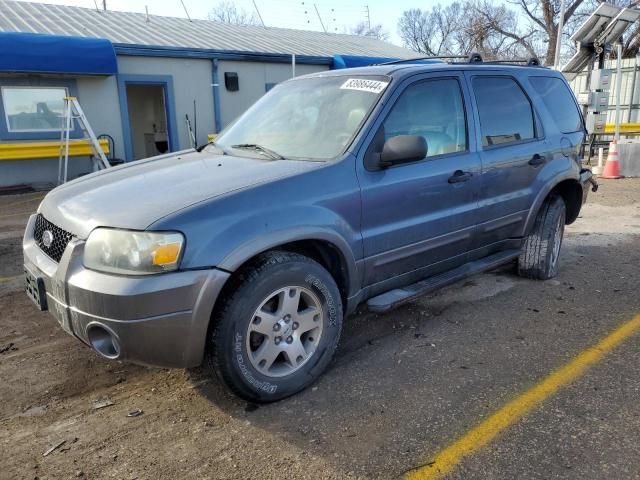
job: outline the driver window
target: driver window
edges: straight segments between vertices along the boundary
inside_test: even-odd
[[[460,86],[456,79],[449,78],[421,82],[408,87],[400,96],[383,124],[385,141],[392,137],[400,135],[416,135],[423,136],[427,143],[427,157],[463,151],[467,150],[467,136],[465,114]]]

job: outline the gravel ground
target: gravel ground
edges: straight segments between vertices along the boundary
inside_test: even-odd
[[[604,181],[598,194],[592,194],[578,221],[568,228],[558,278],[544,282],[522,280],[508,267],[469,279],[380,316],[363,311],[347,320],[339,352],[329,371],[309,390],[276,404],[258,407],[239,401],[201,370],[159,370],[106,361],[61,331],[48,314],[37,312],[22,292],[20,239],[28,214],[35,209],[42,193],[0,198],[0,478],[116,478],[120,479],[219,478],[393,478],[428,461],[437,452],[501,406],[640,311],[640,179]],[[575,382],[567,386],[455,469],[451,478],[640,478],[640,357],[636,335]],[[114,405],[95,410],[93,401],[109,399]],[[134,408],[144,411],[139,417],[126,417]],[[62,441],[66,442],[46,457],[43,453]]]

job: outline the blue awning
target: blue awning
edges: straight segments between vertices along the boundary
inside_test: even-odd
[[[340,55],[333,56],[333,69],[338,69],[359,67],[380,64],[400,60],[399,58],[377,57],[362,56]],[[425,58],[421,59],[415,59],[412,63],[430,64],[433,63],[442,63],[442,60],[434,58]]]
[[[335,55],[333,58],[333,69],[338,69],[359,67],[377,64],[398,60],[397,58],[379,57],[360,56],[348,55]]]
[[[115,51],[110,41],[105,39],[25,33],[7,32],[0,32],[0,72],[41,73],[87,75],[113,75],[117,73],[117,65]]]

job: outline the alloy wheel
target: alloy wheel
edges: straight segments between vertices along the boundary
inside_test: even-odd
[[[264,375],[272,377],[282,377],[292,374],[304,365],[314,354],[322,336],[324,311],[317,295],[307,288],[298,286],[287,286],[271,293],[263,300],[250,321],[246,337],[246,346],[249,359],[253,367]]]

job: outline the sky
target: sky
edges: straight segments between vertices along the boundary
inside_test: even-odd
[[[327,31],[339,33],[348,33],[349,29],[361,22],[366,21],[368,8],[372,25],[381,24],[390,36],[389,41],[398,45],[402,43],[397,32],[397,24],[402,12],[411,8],[428,8],[440,2],[434,0],[254,0],[266,26],[318,30],[322,29],[315,7],[316,7]],[[108,9],[124,11],[144,12],[147,5],[150,14],[181,17],[186,16],[180,0],[106,0]],[[183,0],[191,18],[205,19],[214,6],[218,4],[218,0]],[[102,0],[48,0],[29,0],[41,3],[48,3],[95,8],[95,4],[102,8]],[[256,12],[252,0],[232,0],[236,6],[249,12]]]

